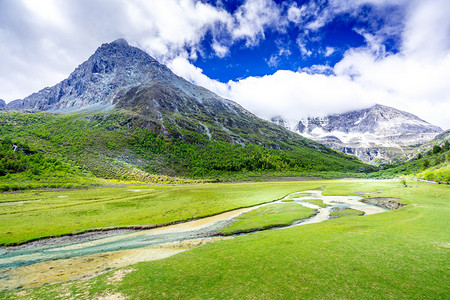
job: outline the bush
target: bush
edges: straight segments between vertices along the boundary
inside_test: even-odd
[[[432,152],[433,154],[437,154],[437,153],[441,152],[442,148],[441,147],[436,145],[435,147],[434,145]]]

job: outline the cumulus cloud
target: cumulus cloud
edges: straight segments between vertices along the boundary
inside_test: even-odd
[[[325,56],[327,57],[331,55],[335,52],[335,48],[333,47],[326,47],[325,52]]]
[[[243,5],[238,8],[234,14],[237,26],[233,29],[232,34],[233,39],[246,39],[246,46],[253,46],[257,44],[260,38],[264,38],[264,34],[266,27],[274,25],[281,28],[283,25],[280,18],[281,10],[272,0],[247,0]]]
[[[132,44],[141,47],[162,62],[167,62],[180,55],[193,59],[201,52],[199,45],[206,33],[210,32],[213,36],[220,35],[223,30],[232,31],[234,19],[226,10],[203,2],[187,0],[157,0],[151,1],[137,0],[131,1],[109,0],[86,0],[68,1],[46,0],[41,1],[27,0],[5,0],[0,2],[0,56],[9,58],[0,60],[0,96],[8,101],[17,98],[21,98],[46,86],[55,84],[66,77],[80,62],[86,60],[100,44],[124,37]],[[218,43],[213,47],[218,56],[227,55],[227,47]]]

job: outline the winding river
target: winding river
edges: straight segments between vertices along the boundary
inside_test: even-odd
[[[39,286],[52,283],[93,277],[109,270],[134,264],[139,262],[162,259],[173,255],[214,241],[233,238],[219,235],[218,230],[231,224],[237,216],[263,206],[275,203],[284,203],[282,199],[274,202],[238,209],[213,216],[192,221],[153,229],[137,231],[127,230],[119,230],[108,232],[94,232],[68,237],[51,238],[18,246],[0,248],[0,291]],[[299,192],[288,195],[283,199],[290,199],[299,204],[311,208],[315,209],[319,212],[309,219],[297,221],[288,226],[278,229],[321,222],[329,219],[330,213],[334,208],[351,208],[362,211],[367,215],[385,211],[388,209],[360,202],[362,196],[323,196],[321,191],[312,190]],[[330,206],[323,208],[308,202],[308,199],[319,199]]]

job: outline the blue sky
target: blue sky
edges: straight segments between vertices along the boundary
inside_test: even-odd
[[[131,45],[139,47],[172,69],[176,74],[237,102],[260,117],[268,119],[279,114],[292,122],[308,116],[320,116],[352,110],[378,103],[405,110],[446,129],[450,127],[450,57],[450,0],[304,0],[300,1],[248,0],[231,1],[221,0],[64,0],[0,0],[0,98],[9,101],[24,97],[45,87],[54,85],[65,78],[103,43],[124,37]]]
[[[316,65],[323,65],[332,67],[343,58],[345,52],[350,49],[365,46],[365,40],[360,31],[375,35],[390,20],[396,20],[399,30],[402,26],[403,8],[400,4],[387,5],[381,8],[369,3],[361,6],[352,12],[344,11],[330,17],[329,23],[325,24],[318,30],[305,30],[308,21],[315,22],[315,17],[305,14],[305,19],[298,23],[289,18],[289,8],[308,6],[308,1],[276,1],[280,9],[286,23],[279,28],[275,27],[268,27],[255,45],[247,45],[246,40],[240,40],[230,45],[226,57],[218,57],[211,46],[213,37],[210,33],[206,34],[204,39],[201,43],[201,56],[191,62],[196,66],[202,69],[206,76],[224,82],[231,80],[236,80],[250,76],[260,76],[271,74],[280,69],[296,71]],[[400,30],[393,33],[382,42],[388,53],[397,53],[400,46]],[[220,1],[207,1],[213,5],[226,8],[229,13],[234,13],[243,1],[229,1],[224,3]],[[327,2],[314,1],[317,6],[317,13],[326,10],[328,6]]]

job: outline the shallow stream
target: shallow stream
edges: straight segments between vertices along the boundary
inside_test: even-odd
[[[282,199],[278,201],[240,209],[188,222],[153,229],[137,231],[127,230],[119,230],[108,232],[95,232],[69,237],[50,238],[45,240],[32,242],[21,246],[7,247],[0,248],[0,291],[38,286],[51,283],[92,277],[109,270],[134,264],[138,262],[161,259],[214,241],[232,238],[220,236],[218,231],[232,223],[234,218],[242,214],[266,205],[270,205],[274,203],[284,203]],[[312,190],[294,193],[287,196],[283,200],[290,199],[301,205],[318,210],[317,214],[308,219],[295,222],[283,228],[321,222],[328,219],[333,208],[339,207],[356,209],[368,214],[380,213],[388,209],[360,202],[362,196],[323,196],[321,191]],[[307,202],[310,199],[319,199],[330,206],[323,208]]]

